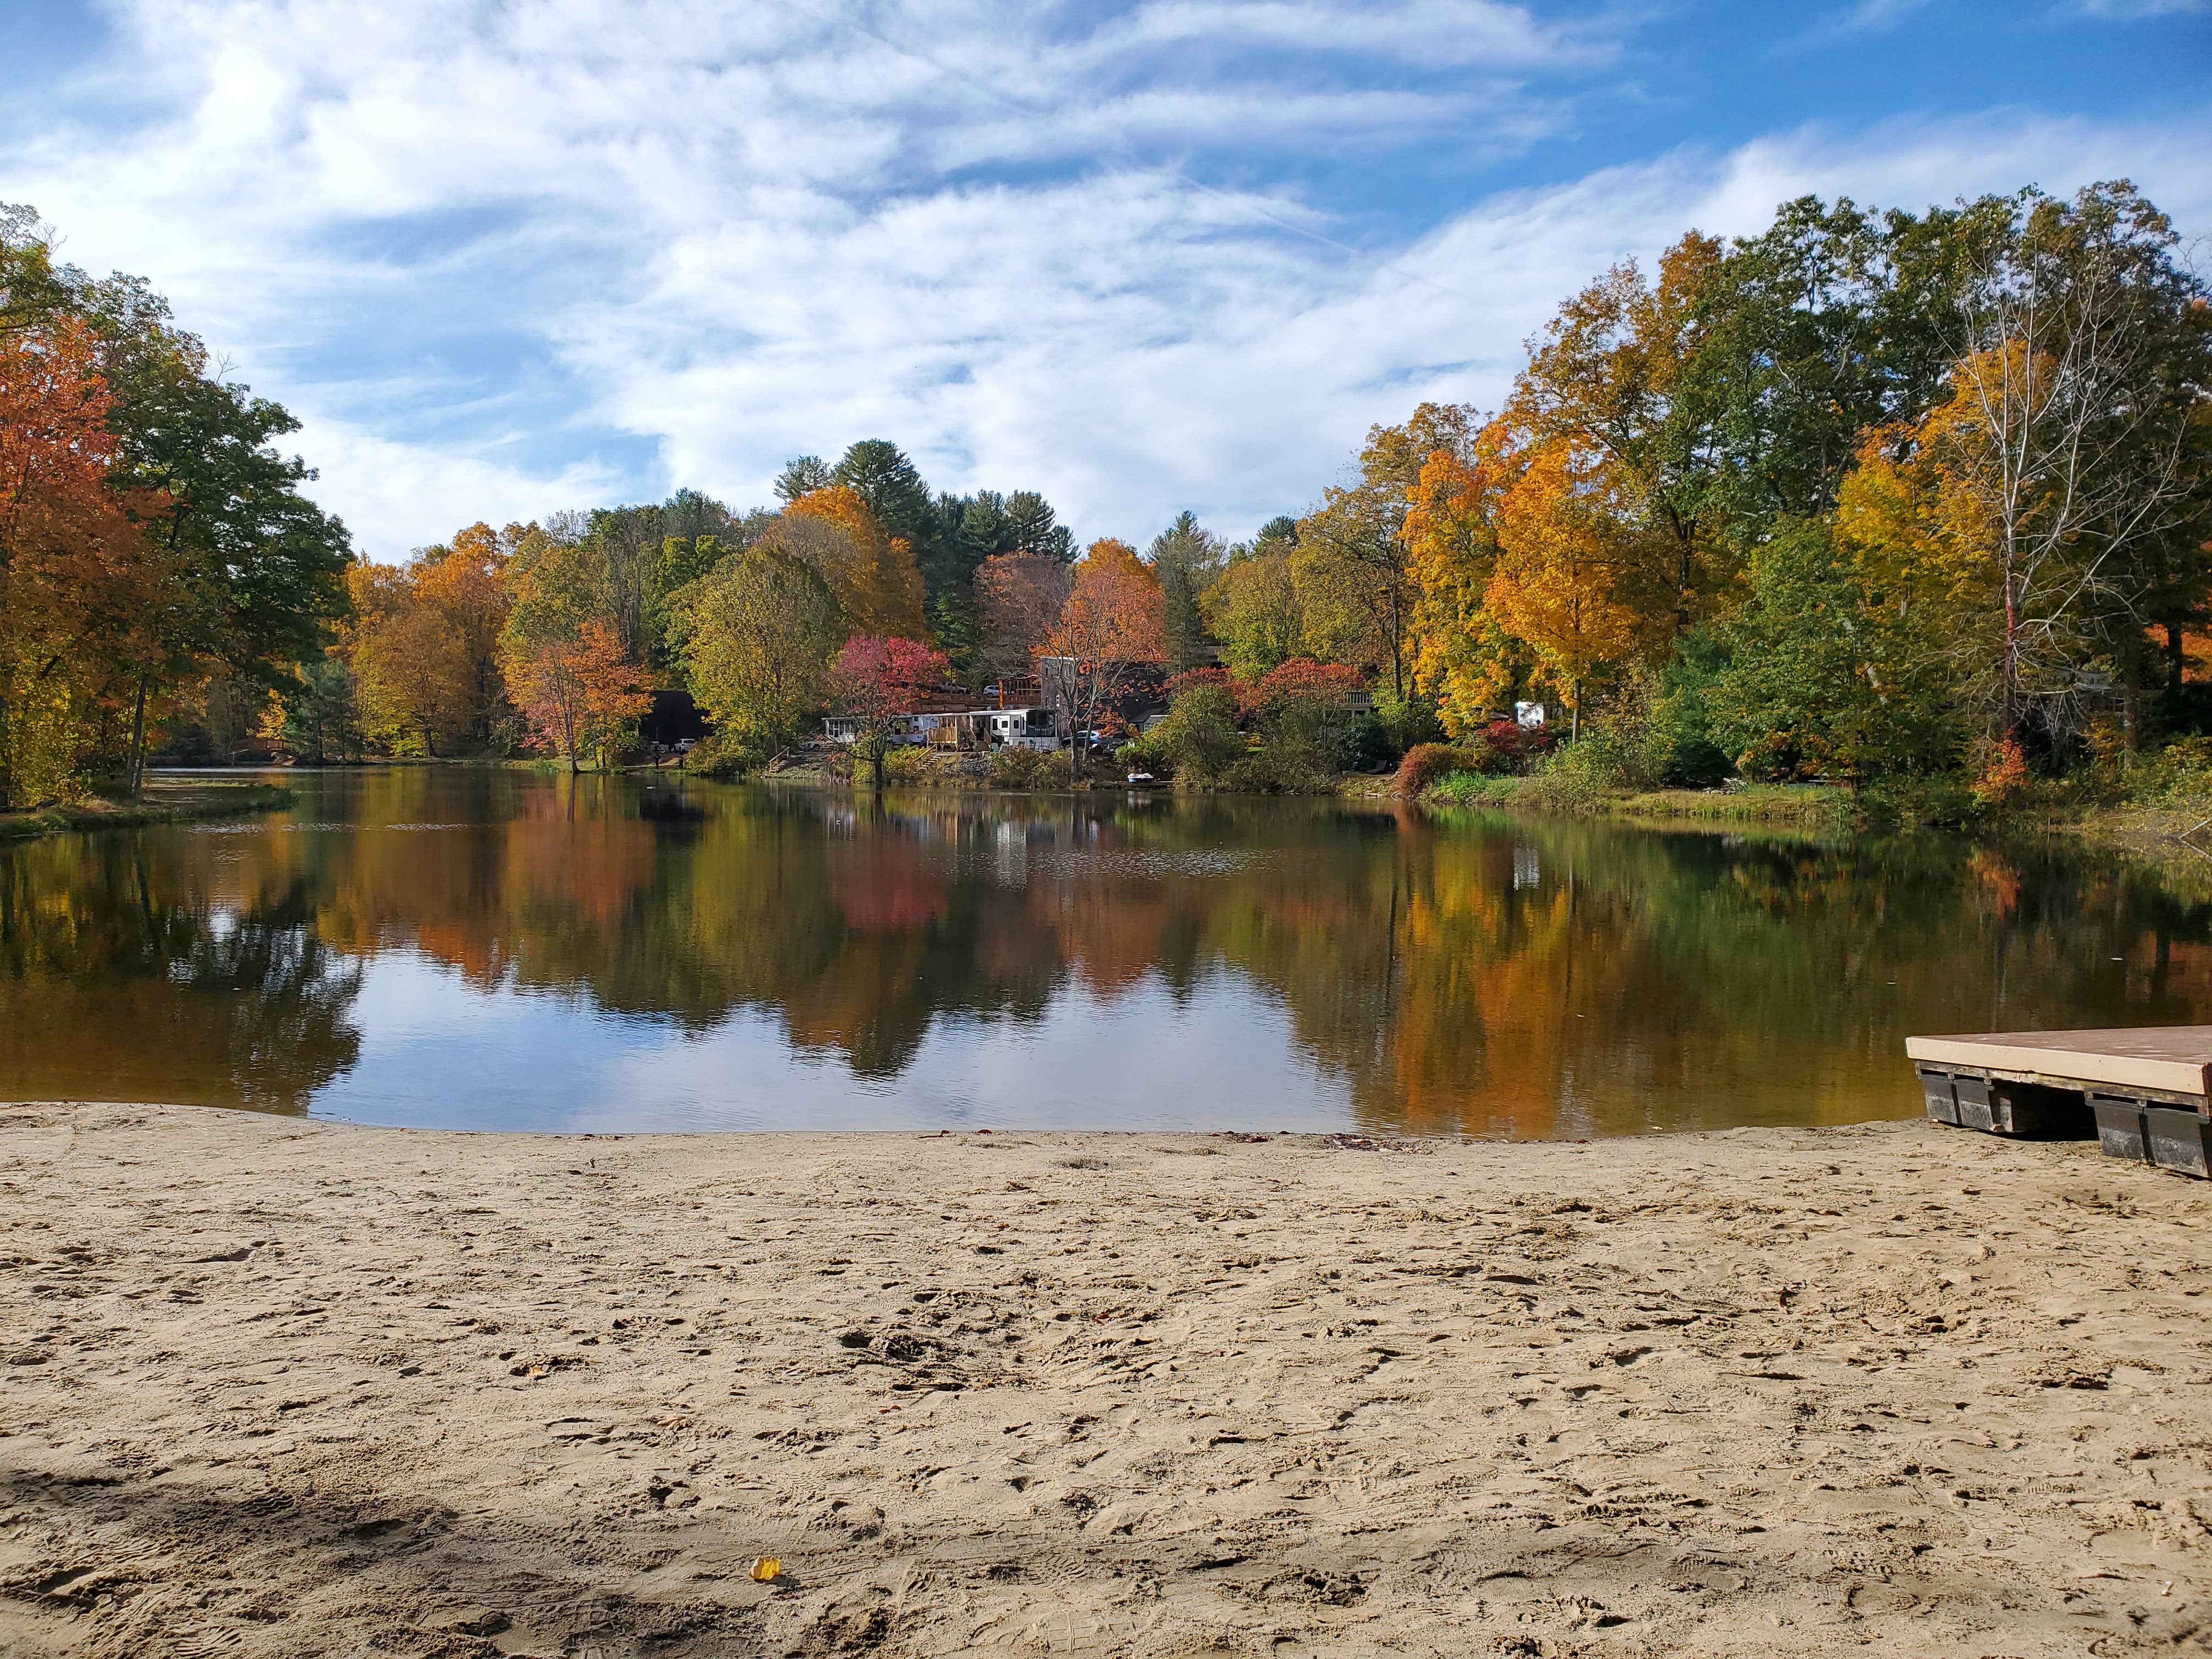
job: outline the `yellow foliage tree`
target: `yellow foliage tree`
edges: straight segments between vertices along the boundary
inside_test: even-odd
[[[783,550],[814,567],[843,607],[852,632],[918,639],[925,636],[924,590],[913,547],[906,538],[890,536],[856,490],[847,485],[833,485],[802,495],[784,512],[775,536]]]
[[[466,736],[477,745],[489,744],[501,718],[510,713],[498,656],[499,639],[507,617],[508,599],[502,577],[514,547],[529,527],[511,524],[503,533],[480,521],[455,534],[449,546],[425,549],[410,564],[414,592],[420,602],[435,610],[458,639],[466,686]]]
[[[1614,267],[1561,307],[1516,381],[1503,418],[1528,444],[1571,444],[1586,483],[1600,490],[1618,526],[1611,536],[1622,587],[1679,631],[1704,612],[1723,576],[1721,539],[1703,510],[1703,493],[1711,474],[1711,434],[1684,386],[1699,341],[1699,302],[1709,277],[1724,255],[1721,241],[1692,232],[1662,255],[1656,284],[1648,283],[1632,261]]]
[[[1601,486],[1600,470],[1562,441],[1539,446],[1499,502],[1497,516],[1498,556],[1486,587],[1486,604],[1504,629],[1534,649],[1540,676],[1556,687],[1573,714],[1577,736],[1582,690],[1593,670],[1627,657],[1638,645],[1644,619],[1617,595],[1626,556],[1618,516]]]
[[[1410,664],[1415,683],[1436,699],[1447,730],[1456,737],[1486,724],[1492,708],[1525,677],[1530,665],[1528,651],[1505,629],[1487,599],[1499,557],[1498,520],[1500,498],[1512,479],[1494,425],[1476,436],[1471,459],[1446,448],[1431,453],[1408,499],[1402,532],[1414,594],[1410,635]]]

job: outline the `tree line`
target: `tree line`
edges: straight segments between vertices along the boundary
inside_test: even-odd
[[[1370,433],[1341,482],[1235,545],[1183,513],[1147,545],[1077,538],[1038,493],[933,492],[896,444],[875,439],[785,467],[772,505],[738,512],[697,492],[494,529],[479,523],[393,567],[353,559],[343,530],[298,495],[307,471],[274,449],[290,417],[221,380],[143,283],[57,268],[26,211],[6,222],[4,422],[15,493],[0,507],[0,791],[21,802],[143,757],[150,722],[219,738],[278,729],[307,757],[545,752],[606,766],[629,749],[653,688],[685,687],[711,722],[714,759],[744,770],[809,735],[831,704],[883,710],[927,687],[1004,685],[1048,654],[1073,663],[1057,687],[1075,729],[1113,731],[1133,676],[1171,680],[1176,711],[1132,757],[1200,781],[1280,783],[1442,737],[1476,744],[1515,702],[1543,701],[1590,754],[1644,781],[2014,775],[2202,728],[2212,714],[2188,670],[2212,588],[2207,455],[2212,308],[2166,216],[2124,181],[2057,199],[2028,190],[1914,214],[1802,198],[1745,239],[1684,235],[1649,273],[1625,262],[1562,304],[1497,410],[1431,403]],[[1372,717],[1323,719],[1355,686],[1372,693]],[[1297,749],[1298,764],[1253,773],[1251,754]]]

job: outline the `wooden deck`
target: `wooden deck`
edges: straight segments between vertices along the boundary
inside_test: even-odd
[[[1972,1034],[1911,1037],[1905,1049],[1917,1069],[1929,1118],[1958,1127],[2027,1138],[2098,1138],[2106,1154],[2203,1177],[2212,1176],[2212,1025]]]

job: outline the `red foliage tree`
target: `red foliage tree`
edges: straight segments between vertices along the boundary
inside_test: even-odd
[[[860,722],[856,749],[870,761],[876,789],[884,787],[884,756],[899,717],[911,713],[923,694],[945,684],[950,668],[945,655],[910,639],[876,635],[857,635],[847,640],[830,672],[829,687],[836,710]]]
[[[1249,704],[1255,711],[1309,706],[1332,710],[1346,706],[1354,696],[1364,692],[1366,682],[1357,670],[1343,664],[1325,664],[1309,659],[1297,659],[1283,663],[1266,675],[1248,692]]]

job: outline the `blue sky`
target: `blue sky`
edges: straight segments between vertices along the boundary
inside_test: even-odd
[[[787,0],[754,5],[672,0],[152,0],[85,6],[0,0],[14,71],[0,88],[0,199],[34,204],[80,264],[148,276],[237,376],[302,416],[299,445],[366,554],[393,559],[463,525],[702,488],[740,507],[761,501],[785,459],[877,435],[902,443],[939,488],[1042,489],[1080,533],[1145,540],[1186,506],[1231,535],[1305,506],[1337,477],[1367,426],[1433,397],[1492,405],[1557,301],[1616,258],[1650,258],[1687,228],[1742,234],[1802,191],[1917,208],[1985,191],[2132,177],[2194,238],[2212,233],[2212,0],[1870,0],[1512,5],[1498,0],[1132,0],[1126,4]]]

